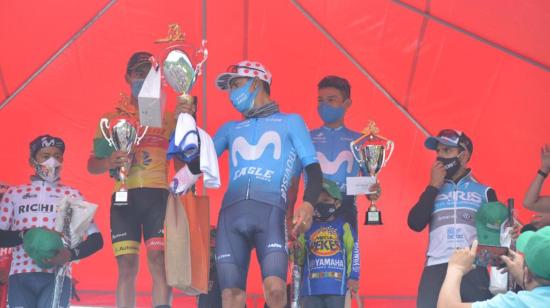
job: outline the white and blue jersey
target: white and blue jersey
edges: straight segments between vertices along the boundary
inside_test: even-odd
[[[475,222],[475,215],[482,204],[488,202],[487,194],[490,188],[474,180],[470,172],[456,183],[450,180],[445,180],[444,185],[440,189],[435,200],[433,211],[431,215],[427,266],[448,262],[449,257],[453,254],[456,248],[462,248],[469,247],[473,241],[477,238],[477,232]]]
[[[226,124],[217,132],[213,139],[218,157],[227,149],[229,153],[230,174],[228,190],[225,192],[222,208],[243,200],[253,200],[277,206],[286,211],[289,204],[295,200],[301,168],[318,162],[314,147],[303,119],[297,114],[285,114],[277,112],[266,117],[256,118],[249,118],[242,121],[233,121]]]
[[[350,143],[359,138],[362,134],[350,130],[344,126],[339,127],[335,129],[323,126],[318,129],[312,130],[310,133],[322,171],[324,178],[330,179],[336,183],[342,192],[346,193],[346,178],[350,176],[359,176],[359,165],[355,159],[350,149]]]

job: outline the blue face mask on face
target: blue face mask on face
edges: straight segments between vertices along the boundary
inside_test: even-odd
[[[137,98],[142,87],[144,83],[145,79],[133,79],[131,82],[131,88],[132,96],[135,98]]]
[[[253,82],[253,79],[250,79],[246,84],[239,88],[235,89],[230,92],[230,99],[233,105],[240,113],[244,113],[252,108],[254,104],[254,100],[259,92],[259,86],[254,92],[249,92]]]
[[[318,107],[318,111],[319,115],[325,124],[326,123],[332,123],[340,120],[343,116],[345,112],[345,111],[344,107],[334,107],[324,102],[319,102]]]

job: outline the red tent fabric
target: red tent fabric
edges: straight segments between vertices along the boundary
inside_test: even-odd
[[[92,176],[86,172],[86,161],[92,146],[92,138],[100,115],[114,106],[121,91],[129,93],[123,77],[128,55],[137,50],[148,50],[160,56],[165,48],[152,42],[166,35],[168,23],[178,22],[186,33],[188,42],[197,46],[205,35],[210,55],[205,72],[193,90],[200,100],[200,124],[213,134],[224,121],[240,117],[231,107],[226,94],[214,87],[215,76],[229,65],[245,58],[255,59],[265,64],[273,73],[272,95],[283,111],[301,113],[311,129],[321,124],[316,112],[316,83],[327,74],[342,75],[351,82],[353,105],[346,119],[347,126],[360,131],[371,119],[376,121],[384,137],[394,140],[396,149],[390,162],[379,176],[384,190],[379,204],[385,218],[382,227],[360,227],[361,262],[362,266],[361,295],[413,298],[424,260],[427,232],[414,233],[406,226],[406,215],[427,183],[434,154],[423,148],[425,132],[433,134],[445,126],[461,129],[472,137],[475,147],[471,164],[477,178],[495,188],[500,199],[515,198],[521,220],[527,221],[531,214],[520,207],[523,196],[538,167],[540,146],[550,140],[550,90],[549,2],[540,0],[516,1],[326,0],[253,1],[248,0],[158,1],[133,0],[105,1],[1,1],[0,4],[0,115],[0,128],[5,134],[0,160],[3,164],[0,180],[14,184],[25,182],[31,170],[28,166],[28,142],[38,134],[47,133],[62,136],[68,144],[63,182],[78,187],[89,200],[100,205],[97,219],[106,242],[104,250],[76,266],[75,274],[82,290],[113,291],[116,285],[116,267],[109,241],[108,207],[112,181],[106,176]],[[68,41],[72,42],[17,95],[10,96]],[[252,261],[248,292],[261,293],[259,269]],[[215,224],[223,189],[209,192],[213,207],[211,222]],[[139,291],[149,291],[150,283],[143,269],[138,281]],[[227,183],[226,156],[221,159],[223,183]],[[174,93],[168,88],[168,109],[174,107]],[[359,209],[362,220],[367,201],[361,199]]]

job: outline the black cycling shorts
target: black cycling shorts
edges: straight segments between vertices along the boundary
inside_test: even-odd
[[[142,232],[145,245],[148,250],[164,250],[164,224],[168,194],[168,190],[159,188],[136,188],[128,190],[128,204],[124,206],[119,206],[113,205],[114,198],[114,194],[112,195],[110,213],[111,237],[115,256],[127,254],[139,254]]]
[[[285,211],[278,207],[252,200],[245,200],[220,209],[216,238],[216,266],[221,290],[229,288],[238,288],[245,291],[250,256],[252,248],[256,248],[256,252],[261,269],[263,279],[270,276],[276,276],[286,281],[288,264],[287,237]]]

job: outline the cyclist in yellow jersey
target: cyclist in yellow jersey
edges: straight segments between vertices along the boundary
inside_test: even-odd
[[[118,169],[129,162],[130,168],[125,183],[128,193],[128,205],[115,206],[113,193],[110,212],[111,236],[118,267],[117,307],[135,307],[135,282],[138,270],[139,258],[139,250],[142,234],[147,250],[147,259],[153,282],[152,296],[153,306],[157,308],[170,307],[171,290],[166,283],[164,259],[164,221],[168,191],[168,166],[166,155],[170,135],[175,128],[175,118],[173,113],[167,112],[164,116],[163,128],[150,127],[139,145],[133,147],[132,152],[128,155],[122,151],[115,151],[104,138],[98,126],[93,143],[93,151],[88,161],[88,171],[93,174],[108,173],[116,179],[115,191],[119,190],[121,183],[117,178]],[[147,52],[135,52],[128,62],[125,79],[131,86],[131,96],[127,98],[123,97],[114,110],[101,116],[109,119],[123,115],[138,118],[137,97],[145,78],[151,67],[150,60],[151,54]],[[176,115],[182,107],[178,103]]]

